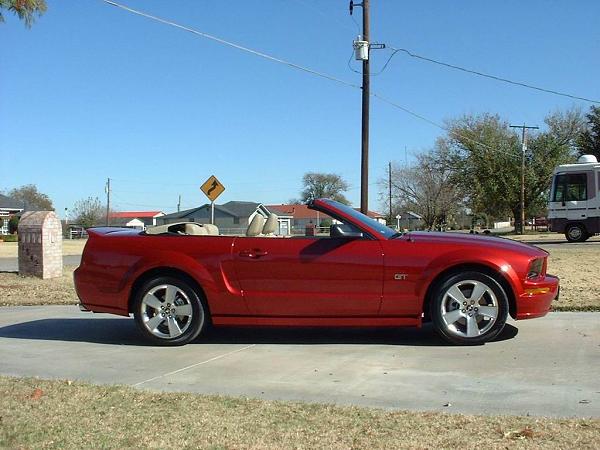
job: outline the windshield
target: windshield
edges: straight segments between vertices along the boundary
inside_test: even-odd
[[[363,224],[367,227],[373,230],[388,239],[399,235],[396,231],[377,221],[367,216],[347,205],[328,199],[324,199],[323,202],[336,208],[354,219],[354,220]]]

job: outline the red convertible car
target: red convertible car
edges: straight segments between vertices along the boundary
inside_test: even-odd
[[[217,226],[186,223],[159,226],[145,231],[115,228],[91,228],[80,266],[73,275],[82,310],[134,316],[141,332],[156,344],[181,345],[194,340],[208,326],[321,326],[384,327],[419,326],[425,321],[432,321],[435,329],[442,337],[454,344],[480,344],[495,338],[502,330],[509,313],[516,320],[545,316],[559,289],[558,278],[546,274],[548,254],[539,248],[501,238],[451,233],[415,232],[400,234],[345,205],[326,199],[317,199],[309,206],[336,219],[327,236],[276,236],[277,217],[273,215],[266,220],[257,213],[244,236],[219,236]]]

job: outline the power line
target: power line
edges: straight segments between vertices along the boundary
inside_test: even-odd
[[[401,110],[410,115],[434,126],[451,134],[452,135],[466,139],[474,143],[482,146],[490,150],[494,150],[490,146],[467,136],[459,133],[434,121],[429,119],[406,108],[376,93],[371,93],[372,96],[389,105]]]
[[[217,42],[255,55],[271,61],[283,64],[287,66],[357,89],[362,90],[361,86],[354,83],[343,80],[331,75],[314,70],[267,54],[217,37],[179,24],[129,7],[110,0],[99,0],[101,1],[131,13],[137,15],[168,25]],[[407,108],[372,91],[370,91],[369,95],[399,109],[412,116],[459,137],[463,137],[468,140],[489,149],[492,149],[488,145],[454,131],[435,122],[419,114],[412,111]],[[394,49],[395,52],[407,50],[401,49]]]
[[[483,77],[506,83],[523,87],[543,92],[566,97],[578,100],[586,101],[592,103],[600,104],[600,100],[596,100],[550,89],[544,88],[530,84],[501,77],[466,68],[427,57],[416,54],[404,48],[395,48],[390,46],[389,48],[393,51],[381,70],[377,74],[383,72],[386,68],[391,60],[398,52],[402,52],[413,58],[422,60],[456,70]]]
[[[179,24],[129,7],[110,0],[101,0],[103,2],[129,12],[158,22],[178,28],[191,33],[240,50],[250,53],[268,60],[282,64],[338,83],[360,89],[359,85],[335,77],[276,57],[267,54],[220,38],[207,33],[196,30]]]

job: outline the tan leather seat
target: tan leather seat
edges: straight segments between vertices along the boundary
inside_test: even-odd
[[[249,225],[246,232],[246,236],[251,237],[259,236],[261,234],[265,220],[263,216],[259,214],[256,214]]]
[[[193,222],[179,222],[160,226],[148,227],[146,230],[146,234],[178,233],[184,235],[219,235],[219,230],[217,226],[212,224],[201,224]]]
[[[207,234],[210,235],[219,235],[219,230],[217,226],[213,224],[203,224],[202,226],[207,230]]]
[[[274,236],[276,231],[278,230],[278,218],[277,214],[271,213],[267,219],[263,227],[262,232],[263,235],[272,236]]]
[[[202,225],[195,223],[186,223],[185,226],[184,230],[184,234],[191,235],[208,235],[209,233],[207,229]]]

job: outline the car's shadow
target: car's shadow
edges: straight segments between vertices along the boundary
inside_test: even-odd
[[[418,346],[445,346],[449,345],[437,335],[430,324],[426,324],[421,328],[248,328],[212,328],[194,342],[193,345],[212,344],[276,344],[299,345],[335,344],[363,344]],[[133,320],[114,318],[103,319],[97,318],[65,318],[63,319],[44,319],[25,322],[0,328],[0,337],[18,339],[77,342],[84,342],[110,345],[151,346],[143,337],[136,327]],[[508,323],[499,337],[494,341],[501,341],[514,338],[518,333],[518,329]]]

